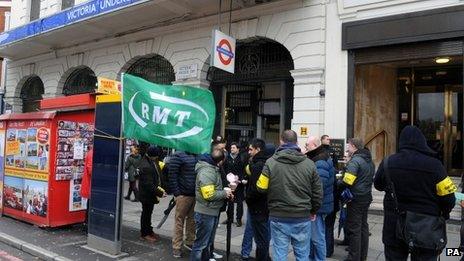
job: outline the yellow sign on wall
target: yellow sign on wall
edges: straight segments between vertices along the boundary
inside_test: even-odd
[[[98,86],[97,91],[98,93],[107,94],[113,94],[120,95],[121,83],[117,81],[105,78],[99,77],[98,78]]]
[[[19,154],[20,152],[20,141],[7,141],[6,144],[6,154],[8,155],[12,155]]]
[[[308,128],[306,127],[300,127],[300,136],[307,136],[308,134]]]

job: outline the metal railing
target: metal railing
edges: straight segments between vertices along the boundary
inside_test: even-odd
[[[384,159],[387,155],[388,141],[388,135],[387,131],[383,130],[379,131],[366,140],[365,146],[367,147],[370,143],[371,143],[378,137],[382,135],[383,135],[384,139],[383,157]]]

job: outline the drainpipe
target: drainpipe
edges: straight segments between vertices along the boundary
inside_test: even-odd
[[[6,92],[7,69],[8,59],[4,58],[3,57],[0,82],[0,86],[2,87],[0,91],[0,114],[4,114],[5,110],[5,102],[4,100]],[[10,26],[10,12],[6,12],[4,13],[5,19],[5,26],[4,31],[5,31],[9,30]]]

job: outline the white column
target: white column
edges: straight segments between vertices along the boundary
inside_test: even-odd
[[[303,147],[308,136],[319,136],[323,134],[324,130],[324,97],[320,97],[321,90],[324,90],[324,69],[320,68],[309,68],[307,69],[299,69],[291,71],[292,76],[294,79],[294,97],[292,129],[297,132],[299,139],[299,144]],[[306,135],[300,131],[305,128],[307,129]]]

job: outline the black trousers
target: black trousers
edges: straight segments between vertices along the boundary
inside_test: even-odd
[[[237,205],[236,220],[242,220],[243,214],[243,199],[237,199],[233,202],[228,202],[227,205],[227,210],[228,212],[230,208],[231,214],[232,212],[231,217],[235,216],[234,215],[235,204]],[[233,222],[232,219],[231,222]]]
[[[334,211],[327,216],[326,215],[325,222],[325,229],[326,249],[326,257],[329,257],[333,255],[334,251],[334,227],[336,219],[336,212]]]
[[[153,227],[151,225],[152,213],[154,208],[154,204],[150,204],[142,203],[142,212],[140,221],[141,225],[141,236],[143,237],[154,234],[153,229]]]
[[[347,260],[354,261],[363,261],[367,260],[368,249],[369,245],[369,227],[367,222],[368,214],[368,210],[371,200],[367,200],[359,201],[354,200],[347,204],[347,210],[346,231],[349,239],[349,252]]]
[[[130,197],[133,191],[135,198],[136,199],[138,199],[138,193],[137,182],[136,180],[134,181],[129,181],[129,185],[128,190],[126,197],[129,198],[130,198]]]
[[[408,248],[406,244],[397,244],[399,245],[391,246],[385,245],[384,248],[386,261],[407,261],[409,253],[408,252]],[[415,249],[411,254],[411,261],[436,261],[438,257],[439,253],[433,250],[423,249]]]

